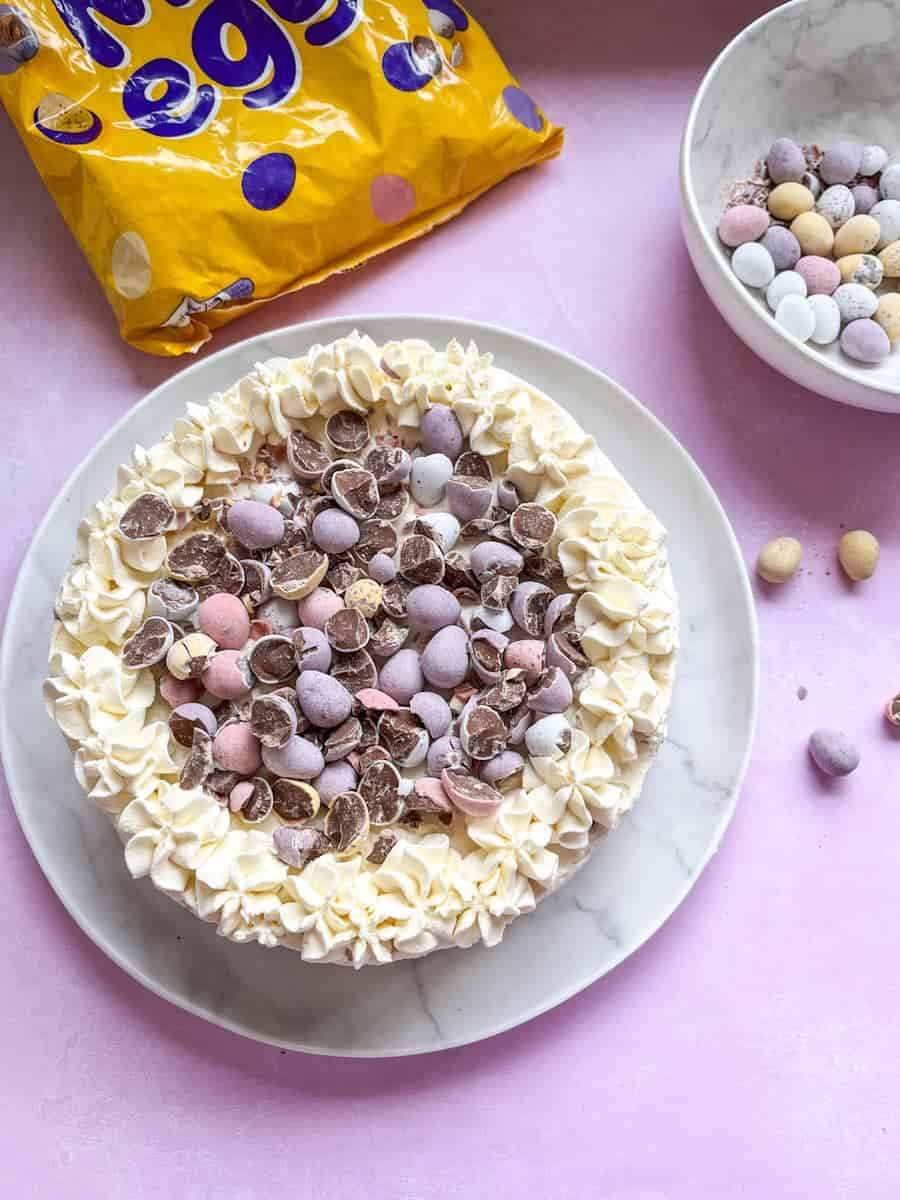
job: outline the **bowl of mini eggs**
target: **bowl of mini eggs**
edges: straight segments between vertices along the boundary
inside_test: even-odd
[[[849,405],[900,413],[900,86],[900,6],[863,0],[793,0],[752,23],[727,46],[708,70],[690,110],[681,148],[682,227],[691,260],[708,295],[735,333],[772,367],[809,389]]]

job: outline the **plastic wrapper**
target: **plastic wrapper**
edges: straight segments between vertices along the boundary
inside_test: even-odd
[[[215,329],[267,300],[350,268],[447,220],[505,176],[560,152],[563,137],[516,82],[479,25],[453,0],[261,0],[30,0],[15,6],[0,4],[0,97],[109,299],[126,341],[151,353],[176,355],[199,349]]]

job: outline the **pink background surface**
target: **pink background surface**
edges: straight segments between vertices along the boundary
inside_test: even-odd
[[[563,158],[504,184],[444,229],[349,275],[283,300],[218,334],[215,346],[302,319],[360,311],[446,312],[499,322],[554,342],[610,373],[664,420],[704,468],[730,515],[749,562],[768,537],[793,532],[806,544],[802,576],[777,594],[757,594],[762,638],[762,689],[758,740],[743,797],[721,851],[665,929],[617,971],[553,1013],[487,1043],[430,1057],[386,1062],[317,1059],[268,1049],[207,1025],[143,991],[90,944],[61,908],[31,857],[3,790],[0,811],[0,901],[6,925],[0,1031],[0,1191],[9,1197],[255,1198],[287,1192],[312,1198],[445,1198],[521,1194],[549,1200],[697,1200],[701,1198],[895,1197],[900,1193],[897,914],[900,907],[900,817],[895,782],[900,748],[880,718],[881,705],[900,685],[896,650],[900,421],[820,400],[779,378],[741,346],[707,302],[689,264],[678,229],[677,146],[691,96],[714,53],[761,9],[747,0],[564,5],[508,1],[477,7],[514,72],[569,136]],[[180,365],[143,356],[120,343],[101,294],[7,122],[0,119],[0,219],[6,283],[1,299],[6,445],[2,609],[34,527],[70,470],[126,408]],[[805,759],[804,738],[822,722],[843,726],[862,746],[862,765],[851,780],[825,787]],[[845,584],[833,561],[841,525],[870,527],[883,541],[877,578],[859,589]]]

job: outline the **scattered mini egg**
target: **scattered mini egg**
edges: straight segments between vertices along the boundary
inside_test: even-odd
[[[860,756],[858,749],[843,732],[829,729],[816,729],[809,738],[808,749],[810,756],[815,764],[824,774],[834,777],[842,777],[850,774],[859,766]]]
[[[874,574],[879,560],[880,548],[878,540],[869,532],[865,530],[847,531],[841,538],[838,547],[838,556],[840,564],[849,578],[855,582],[865,581]]]
[[[799,567],[802,555],[802,545],[796,538],[789,536],[781,536],[770,541],[760,550],[756,565],[757,574],[766,582],[774,584],[784,583],[794,575]]]

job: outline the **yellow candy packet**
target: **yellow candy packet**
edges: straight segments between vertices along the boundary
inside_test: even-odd
[[[513,172],[560,153],[563,137],[510,75],[484,31],[454,0],[208,0],[25,0],[17,5],[0,4],[0,98],[109,298],[125,340],[142,350],[169,356],[198,350],[217,328],[273,297],[312,284],[427,231]]]

